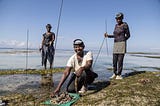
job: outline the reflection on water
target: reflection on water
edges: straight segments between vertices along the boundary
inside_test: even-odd
[[[42,87],[45,86],[43,87],[48,86],[54,86],[53,78],[52,74],[43,74],[41,75],[41,79],[40,83]]]

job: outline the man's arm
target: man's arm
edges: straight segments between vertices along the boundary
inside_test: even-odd
[[[92,66],[92,64],[93,60],[89,60],[85,63],[87,64],[81,68],[84,70],[87,70],[91,68]]]
[[[106,33],[105,32],[104,37],[113,38],[114,38],[114,35],[109,35]]]
[[[50,45],[54,43],[55,39],[55,33],[52,33],[52,38],[50,42]]]
[[[127,41],[130,37],[130,32],[128,24],[127,24],[124,26],[126,35],[125,36],[125,37]]]
[[[79,76],[81,75],[84,70],[87,70],[91,68],[92,66],[92,64],[93,60],[89,60],[86,62],[86,66],[85,64],[84,66],[79,68],[77,72],[76,70],[76,75]]]
[[[68,77],[72,68],[70,67],[66,67],[64,71],[60,81],[54,92],[54,94],[61,92],[60,91],[61,87],[65,81]]]
[[[44,42],[44,36],[42,37],[41,48],[40,46],[39,50],[40,52],[43,48]]]

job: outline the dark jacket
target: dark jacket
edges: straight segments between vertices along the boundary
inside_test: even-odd
[[[126,22],[123,22],[120,26],[117,24],[116,23],[115,28],[113,34],[114,35],[109,35],[108,37],[110,38],[114,38],[114,42],[120,42],[125,41],[130,37],[130,33],[128,25]]]

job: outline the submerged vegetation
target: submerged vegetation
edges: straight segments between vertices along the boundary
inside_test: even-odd
[[[62,72],[64,68],[53,68],[55,69],[41,70],[34,69],[20,70],[0,70],[0,75],[7,75],[20,74],[42,74],[40,75],[45,74],[52,74],[58,72]]]
[[[160,59],[160,53],[153,53],[139,52],[130,52],[126,53],[132,55],[130,56],[141,57],[152,58],[156,59]]]

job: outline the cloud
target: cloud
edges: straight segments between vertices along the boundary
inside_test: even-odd
[[[160,50],[160,48],[151,48],[149,49],[156,50]]]
[[[11,40],[9,41],[0,41],[0,47],[3,48],[26,48],[27,46],[27,43],[22,41]],[[30,46],[30,44],[28,44],[29,48]]]
[[[150,48],[151,51],[156,52],[160,52],[160,48],[156,47],[158,48]]]

